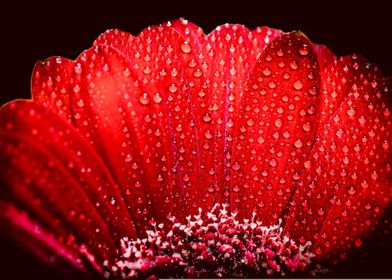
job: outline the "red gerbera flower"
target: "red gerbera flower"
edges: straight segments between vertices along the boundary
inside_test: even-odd
[[[207,36],[198,27],[184,19],[146,29],[136,37],[118,30],[110,30],[98,37],[92,48],[82,53],[75,61],[54,57],[36,65],[32,78],[32,100],[18,100],[5,105],[0,112],[1,208],[2,231],[21,242],[32,252],[67,271],[78,271],[82,274],[116,278],[179,277],[234,277],[282,275],[312,271],[311,263],[334,263],[343,258],[376,227],[391,199],[391,120],[389,103],[390,81],[363,58],[355,55],[338,58],[325,46],[313,44],[300,32],[287,33],[264,26],[251,31],[240,25],[222,25]]]

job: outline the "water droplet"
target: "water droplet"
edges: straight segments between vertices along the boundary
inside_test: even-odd
[[[293,70],[297,70],[299,66],[297,61],[296,60],[292,60],[290,64],[290,68]]]
[[[267,77],[271,75],[271,71],[268,67],[263,70],[263,75]]]
[[[208,129],[206,130],[204,135],[206,139],[211,139],[213,135],[212,134],[211,130]]]
[[[79,93],[81,89],[79,85],[77,84],[73,87],[73,91],[76,93]]]
[[[336,133],[336,136],[340,138],[342,138],[344,134],[344,131],[340,128],[339,128]]]
[[[169,86],[169,90],[171,93],[175,93],[177,91],[177,87],[176,84],[172,83],[174,84],[170,84]]]
[[[247,120],[247,125],[250,127],[254,125],[254,122],[252,118],[251,118]]]
[[[312,128],[312,126],[310,122],[305,122],[302,127],[302,129],[306,132],[310,132]]]
[[[149,104],[150,101],[148,96],[147,93],[144,93],[140,96],[139,101],[142,105],[146,105]]]
[[[277,121],[276,119],[274,123],[277,128],[281,128],[283,124],[283,121],[281,119],[277,119]]]
[[[366,181],[368,180],[363,180],[361,184],[361,187],[365,189],[367,189],[369,186],[368,182]]]
[[[202,73],[202,72],[199,68],[195,70],[193,74],[195,76],[193,77],[199,78],[197,77],[201,77]]]
[[[350,117],[352,117],[356,114],[356,110],[355,109],[351,107],[351,109],[350,107],[347,111],[347,115]]]
[[[305,56],[309,54],[309,46],[307,44],[303,44],[300,48],[299,50],[299,54],[303,56]]]
[[[294,146],[297,148],[302,148],[303,145],[303,141],[300,139],[298,139],[294,142]]]
[[[136,181],[134,185],[134,186],[136,189],[140,189],[140,188],[142,185],[140,181]]]
[[[162,101],[162,97],[158,91],[153,97],[153,101],[158,104]]]
[[[182,43],[180,47],[181,47],[181,51],[185,53],[190,53],[191,51],[191,45],[190,47],[189,42],[186,41]]]
[[[184,182],[189,182],[190,178],[189,174],[187,173],[185,173],[182,178]]]
[[[276,159],[272,158],[274,159],[271,159],[269,163],[271,167],[276,167],[277,166],[277,162]]]
[[[318,90],[316,86],[312,86],[309,90],[308,93],[309,95],[314,96],[318,94]]]
[[[211,122],[212,119],[210,114],[209,113],[205,113],[204,115],[203,113],[203,121],[207,123]]]
[[[152,71],[150,67],[148,66],[144,68],[143,73],[147,75],[151,73]]]
[[[318,209],[317,213],[319,216],[323,216],[324,214],[325,213],[323,208],[319,208],[321,209]]]
[[[238,162],[234,162],[232,165],[232,169],[236,171],[238,171],[240,168],[241,167],[239,163]]]
[[[276,87],[276,83],[274,81],[270,81],[268,84],[269,88],[271,89],[275,89]]]
[[[81,108],[84,106],[84,102],[81,98],[77,103],[77,106]]]
[[[356,247],[360,247],[362,245],[362,241],[360,239],[356,239],[354,243]]]
[[[75,73],[77,74],[81,74],[82,72],[82,68],[80,63],[77,63],[74,69]]]
[[[301,80],[296,80],[298,81],[295,81],[293,85],[295,90],[301,90],[303,88],[303,84]]]
[[[377,171],[374,170],[373,172],[372,170],[371,177],[373,180],[377,180],[378,179],[378,175]]]
[[[354,195],[356,191],[355,190],[353,187],[350,187],[348,190],[348,194],[350,195]]]

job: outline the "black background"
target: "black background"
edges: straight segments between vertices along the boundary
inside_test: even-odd
[[[200,1],[186,0],[177,3],[161,2],[155,3],[147,0],[118,2],[110,0],[91,3],[52,2],[42,3],[32,0],[30,4],[16,2],[3,4],[0,20],[1,79],[0,104],[19,98],[28,98],[30,94],[30,78],[35,62],[56,55],[74,59],[85,49],[89,48],[94,39],[107,29],[118,28],[136,35],[145,27],[181,17],[192,21],[203,28],[206,34],[212,31],[216,26],[227,22],[244,24],[250,29],[264,25],[288,31],[301,29],[312,41],[325,44],[339,56],[356,52],[364,56],[370,61],[378,65],[386,76],[392,76],[392,11],[386,1],[355,1],[349,2],[342,0],[338,2],[268,1],[258,1],[250,2],[242,1],[217,3],[212,0],[206,3]],[[350,264],[343,267],[335,275],[341,277],[392,277],[391,269],[388,265],[392,259],[390,251],[392,247],[389,241],[389,247],[377,248],[369,251],[369,256],[364,259],[354,259]],[[9,247],[0,248],[9,255],[6,260],[1,262],[1,274],[8,271],[20,276],[31,275],[39,270],[33,261],[23,262],[24,269],[18,269],[22,254],[16,251],[8,254]]]

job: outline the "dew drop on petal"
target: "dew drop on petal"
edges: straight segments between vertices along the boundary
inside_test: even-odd
[[[162,99],[162,97],[158,91],[153,97],[153,101],[158,104],[161,103]]]
[[[352,117],[356,114],[356,110],[355,109],[351,107],[351,109],[350,107],[347,111],[347,115],[350,117]]]
[[[241,167],[239,163],[238,162],[234,162],[232,165],[232,169],[236,171],[238,171],[240,168]]]
[[[299,50],[299,54],[302,56],[305,56],[309,54],[309,46],[307,44],[303,44]]]
[[[297,61],[296,60],[292,60],[290,64],[290,68],[293,70],[297,70],[299,66]]]
[[[207,123],[211,122],[212,119],[210,114],[208,113],[204,113],[202,118],[205,123]]]
[[[271,167],[276,167],[277,165],[277,160],[273,158],[274,159],[271,159],[269,163]]]
[[[143,105],[145,105],[149,104],[150,101],[148,96],[147,93],[143,93],[139,98],[139,102]]]
[[[77,106],[81,108],[84,107],[84,102],[81,98],[77,103]]]
[[[276,119],[274,123],[277,128],[281,128],[283,124],[283,121],[280,119]]]
[[[294,146],[297,148],[302,148],[303,145],[303,141],[300,139],[298,139],[294,142]]]
[[[295,90],[301,90],[303,88],[303,84],[301,80],[298,80],[294,82],[293,86]]]
[[[267,77],[271,75],[271,71],[268,67],[263,70],[263,75]]]
[[[169,86],[169,90],[171,93],[175,93],[177,91],[177,87],[176,84],[170,84]]]
[[[310,132],[312,128],[312,126],[310,122],[305,122],[302,127],[302,129],[306,132]]]
[[[317,213],[319,216],[323,216],[324,214],[325,213],[323,208],[319,208],[317,212]]]
[[[190,53],[191,51],[191,45],[190,47],[189,42],[186,41],[182,43],[180,47],[181,47],[181,51],[185,53]]]

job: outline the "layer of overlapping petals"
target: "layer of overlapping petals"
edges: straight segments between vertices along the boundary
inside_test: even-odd
[[[206,36],[198,26],[184,20],[169,23],[147,28],[136,37],[118,30],[110,30],[99,36],[91,48],[85,51],[74,61],[59,57],[53,57],[36,65],[32,78],[32,100],[17,100],[3,106],[0,113],[0,150],[1,166],[0,215],[5,226],[1,229],[43,258],[55,257],[82,271],[94,270],[104,274],[104,264],[117,262],[123,249],[121,240],[125,237],[134,240],[145,237],[153,219],[158,224],[168,225],[168,214],[185,223],[187,216],[197,214],[199,208],[209,211],[216,203],[227,204],[230,212],[238,211],[238,221],[256,212],[255,219],[264,226],[282,225],[283,234],[299,244],[310,242],[316,259],[333,260],[345,255],[376,227],[392,197],[391,178],[391,82],[363,58],[355,55],[337,58],[325,46],[313,44],[300,32],[287,33],[263,26],[251,31],[241,25],[222,25]]]

